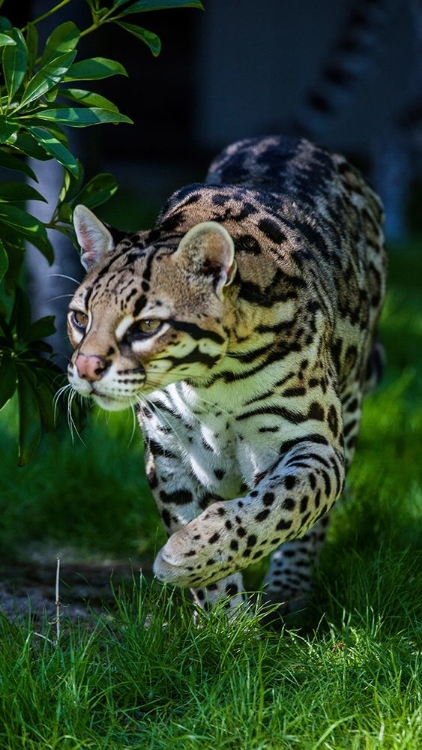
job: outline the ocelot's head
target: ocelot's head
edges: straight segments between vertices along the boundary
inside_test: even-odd
[[[82,250],[81,261],[88,273],[72,299],[68,316],[68,332],[74,350],[68,369],[69,382],[79,394],[93,398],[102,407],[108,410],[119,410],[134,405],[150,392],[177,381],[205,382],[215,370],[227,350],[230,328],[227,287],[233,279],[236,271],[233,240],[224,227],[215,222],[205,222],[195,225],[184,235],[163,235],[157,230],[128,237],[115,246],[111,232],[85,206],[76,206],[74,213],[74,222],[77,238]]]

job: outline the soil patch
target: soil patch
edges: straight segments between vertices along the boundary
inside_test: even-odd
[[[94,563],[80,562],[65,563],[61,560],[60,573],[60,607],[61,615],[71,621],[90,618],[93,613],[100,614],[105,608],[112,609],[116,606],[114,596],[123,587],[132,588],[134,579],[138,580],[140,568],[146,577],[152,576],[150,564],[115,562]],[[56,560],[52,561],[18,562],[14,560],[0,561],[0,612],[9,617],[22,619],[31,617],[36,623],[46,616],[53,619],[56,615],[55,592],[56,568]]]

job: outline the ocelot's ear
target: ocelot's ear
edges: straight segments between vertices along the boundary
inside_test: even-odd
[[[191,265],[213,279],[214,286],[217,293],[232,282],[236,272],[236,263],[234,257],[235,249],[233,239],[225,228],[217,222],[210,221],[198,224],[189,230],[180,243],[174,258],[186,258]]]
[[[74,210],[73,215],[73,222],[78,242],[82,250],[81,259],[81,263],[88,272],[103,259],[106,253],[113,251],[115,244],[112,235],[105,225],[84,205],[77,205]]]

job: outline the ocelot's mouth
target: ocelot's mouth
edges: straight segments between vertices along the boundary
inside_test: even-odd
[[[109,411],[117,411],[126,409],[131,407],[138,402],[134,398],[105,395],[96,391],[93,389],[90,395],[94,398],[95,402],[102,408]]]

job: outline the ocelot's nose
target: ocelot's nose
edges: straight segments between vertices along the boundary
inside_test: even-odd
[[[94,355],[85,355],[81,353],[76,357],[75,364],[80,378],[88,380],[92,382],[100,380],[108,368],[110,363],[98,356]]]

